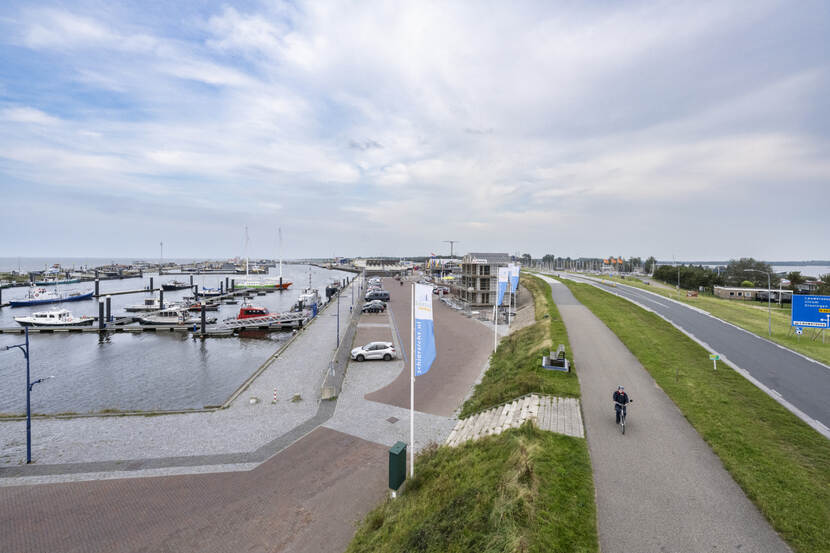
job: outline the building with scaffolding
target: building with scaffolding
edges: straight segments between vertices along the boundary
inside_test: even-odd
[[[461,271],[450,288],[458,300],[472,308],[477,309],[492,308],[497,298],[497,289],[498,271],[500,267],[506,267],[511,261],[510,255],[506,253],[469,253],[463,257],[461,264]]]

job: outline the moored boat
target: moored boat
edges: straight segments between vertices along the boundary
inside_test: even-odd
[[[65,302],[86,300],[93,298],[94,291],[85,292],[73,291],[62,293],[54,289],[48,289],[41,287],[31,287],[24,298],[10,300],[9,305],[12,307],[16,307]]]
[[[173,291],[191,288],[191,285],[187,282],[180,281],[174,280],[162,284],[161,286],[164,291]]]
[[[43,280],[35,281],[34,285],[41,286],[57,285],[81,283],[80,278],[67,278],[63,279],[47,279]]]
[[[22,326],[43,327],[49,327],[54,326],[58,327],[69,326],[87,326],[93,324],[95,318],[90,316],[74,317],[71,312],[65,309],[42,312],[35,312],[28,316],[15,317],[14,320]]]
[[[138,304],[127,306],[123,309],[128,312],[146,312],[157,311],[162,308],[157,298],[146,298],[143,304]]]
[[[140,324],[151,325],[162,325],[185,326],[197,325],[201,323],[201,317],[191,315],[187,310],[180,307],[162,310],[139,318]],[[216,322],[216,318],[206,318],[206,323],[211,324]]]

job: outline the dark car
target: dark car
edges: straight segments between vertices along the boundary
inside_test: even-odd
[[[371,290],[366,294],[364,299],[367,301],[375,300],[388,301],[390,300],[390,296],[388,291],[384,290]]]
[[[364,304],[362,308],[362,312],[371,312],[375,313],[380,312],[384,312],[386,309],[386,303],[380,300],[374,300]]]

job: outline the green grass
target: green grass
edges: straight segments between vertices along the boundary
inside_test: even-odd
[[[661,318],[622,299],[591,286],[563,280],[575,296],[610,328],[639,360],[718,456],[736,481],[778,532],[797,552],[810,553],[830,551],[830,442],[734,371],[722,365],[714,372],[707,351]]]
[[[708,295],[691,298],[687,297],[685,290],[669,290],[661,287],[647,285],[637,279],[632,278],[620,279],[616,277],[601,277],[605,280],[614,281],[644,289],[698,308],[708,312],[714,316],[826,364],[830,364],[830,333],[825,337],[826,343],[822,343],[822,338],[811,339],[815,334],[815,330],[805,330],[805,334],[800,337],[791,332],[791,305],[785,304],[779,308],[777,303],[772,303],[769,312],[766,302],[729,300]],[[769,336],[770,318],[771,322],[772,336]]]
[[[490,366],[481,383],[477,385],[472,396],[464,403],[459,417],[463,418],[530,393],[539,393],[567,397],[580,397],[579,381],[572,369],[570,373],[546,370],[541,367],[542,356],[555,349],[560,344],[565,344],[568,361],[573,362],[565,326],[553,301],[550,286],[539,278],[523,274],[521,284],[532,293],[535,302],[536,322],[502,339],[496,353],[490,358]]]
[[[388,499],[365,518],[346,552],[398,553],[405,552],[443,553],[460,552],[594,552],[598,551],[591,465],[585,441],[538,430],[527,423],[522,429],[511,430],[454,448],[434,447],[419,456],[415,478],[407,483],[405,492],[396,499]]]

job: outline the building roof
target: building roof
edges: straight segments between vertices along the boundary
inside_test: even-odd
[[[476,263],[476,260],[486,260],[478,262],[487,264],[510,263],[511,261],[511,256],[507,253],[478,253],[470,252],[464,256],[464,261],[468,263]]]

